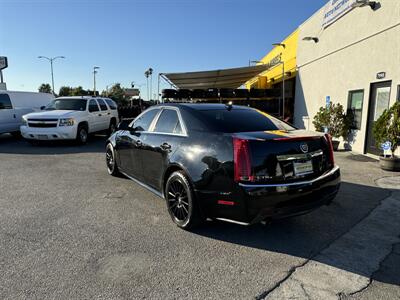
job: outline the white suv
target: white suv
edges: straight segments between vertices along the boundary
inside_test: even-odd
[[[72,139],[76,140],[80,143],[86,143],[89,133],[91,133],[108,130],[110,134],[114,132],[119,121],[118,116],[117,105],[113,100],[106,98],[84,96],[79,97],[63,97],[57,98],[44,108],[43,112],[32,113],[22,116],[23,124],[20,128],[21,133],[24,138],[31,140],[57,140]]]

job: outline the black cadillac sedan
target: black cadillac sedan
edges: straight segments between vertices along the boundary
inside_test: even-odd
[[[200,223],[207,218],[223,220],[246,225],[268,220],[303,214],[321,206],[330,204],[336,195],[340,185],[340,169],[334,162],[333,149],[330,136],[309,131],[299,130],[282,121],[260,111],[248,107],[219,104],[164,104],[149,108],[140,115],[130,124],[121,123],[118,130],[107,140],[106,153],[107,171],[112,175],[124,175],[165,199],[168,211],[172,219],[179,227],[188,229]]]

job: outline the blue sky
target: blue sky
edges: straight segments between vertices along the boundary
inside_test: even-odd
[[[76,86],[81,85],[85,88],[93,88],[92,72],[92,66],[100,66],[98,77],[98,88],[102,89],[115,82],[119,82],[128,87],[132,81],[141,84],[145,83],[144,71],[149,67],[153,67],[155,73],[189,71],[245,66],[249,59],[259,59],[272,48],[271,44],[282,40],[317,10],[325,4],[326,0],[130,0],[0,0],[0,56],[9,56],[9,68],[3,71],[8,89],[35,91],[42,82],[50,83],[50,67],[46,61],[37,59],[38,55],[51,56],[65,55],[67,59],[56,61],[54,66],[56,92],[63,85]],[[153,86],[155,90],[157,76],[154,76]]]

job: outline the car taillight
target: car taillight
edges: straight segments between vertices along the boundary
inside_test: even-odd
[[[327,141],[329,150],[329,158],[332,165],[333,167],[334,165],[334,157],[333,148],[332,139],[330,135],[329,134],[325,134],[325,137]]]
[[[233,137],[234,159],[234,179],[236,182],[245,181],[254,181],[254,177],[251,173],[251,159],[249,145],[249,141],[244,139],[237,138]]]

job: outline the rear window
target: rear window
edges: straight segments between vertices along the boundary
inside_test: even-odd
[[[0,94],[0,109],[12,109],[12,106],[9,95],[7,94]]]
[[[234,109],[230,110],[224,109],[222,110],[207,110],[201,111],[202,116],[204,116],[205,122],[211,126],[215,131],[228,133],[261,131],[282,130],[295,130],[295,128],[282,121],[255,109]]]
[[[116,110],[117,108],[117,107],[114,101],[106,99],[107,100],[105,100],[108,105],[109,106],[111,110]]]
[[[101,110],[104,111],[108,110],[107,106],[103,100],[101,99],[99,99],[97,100]]]

